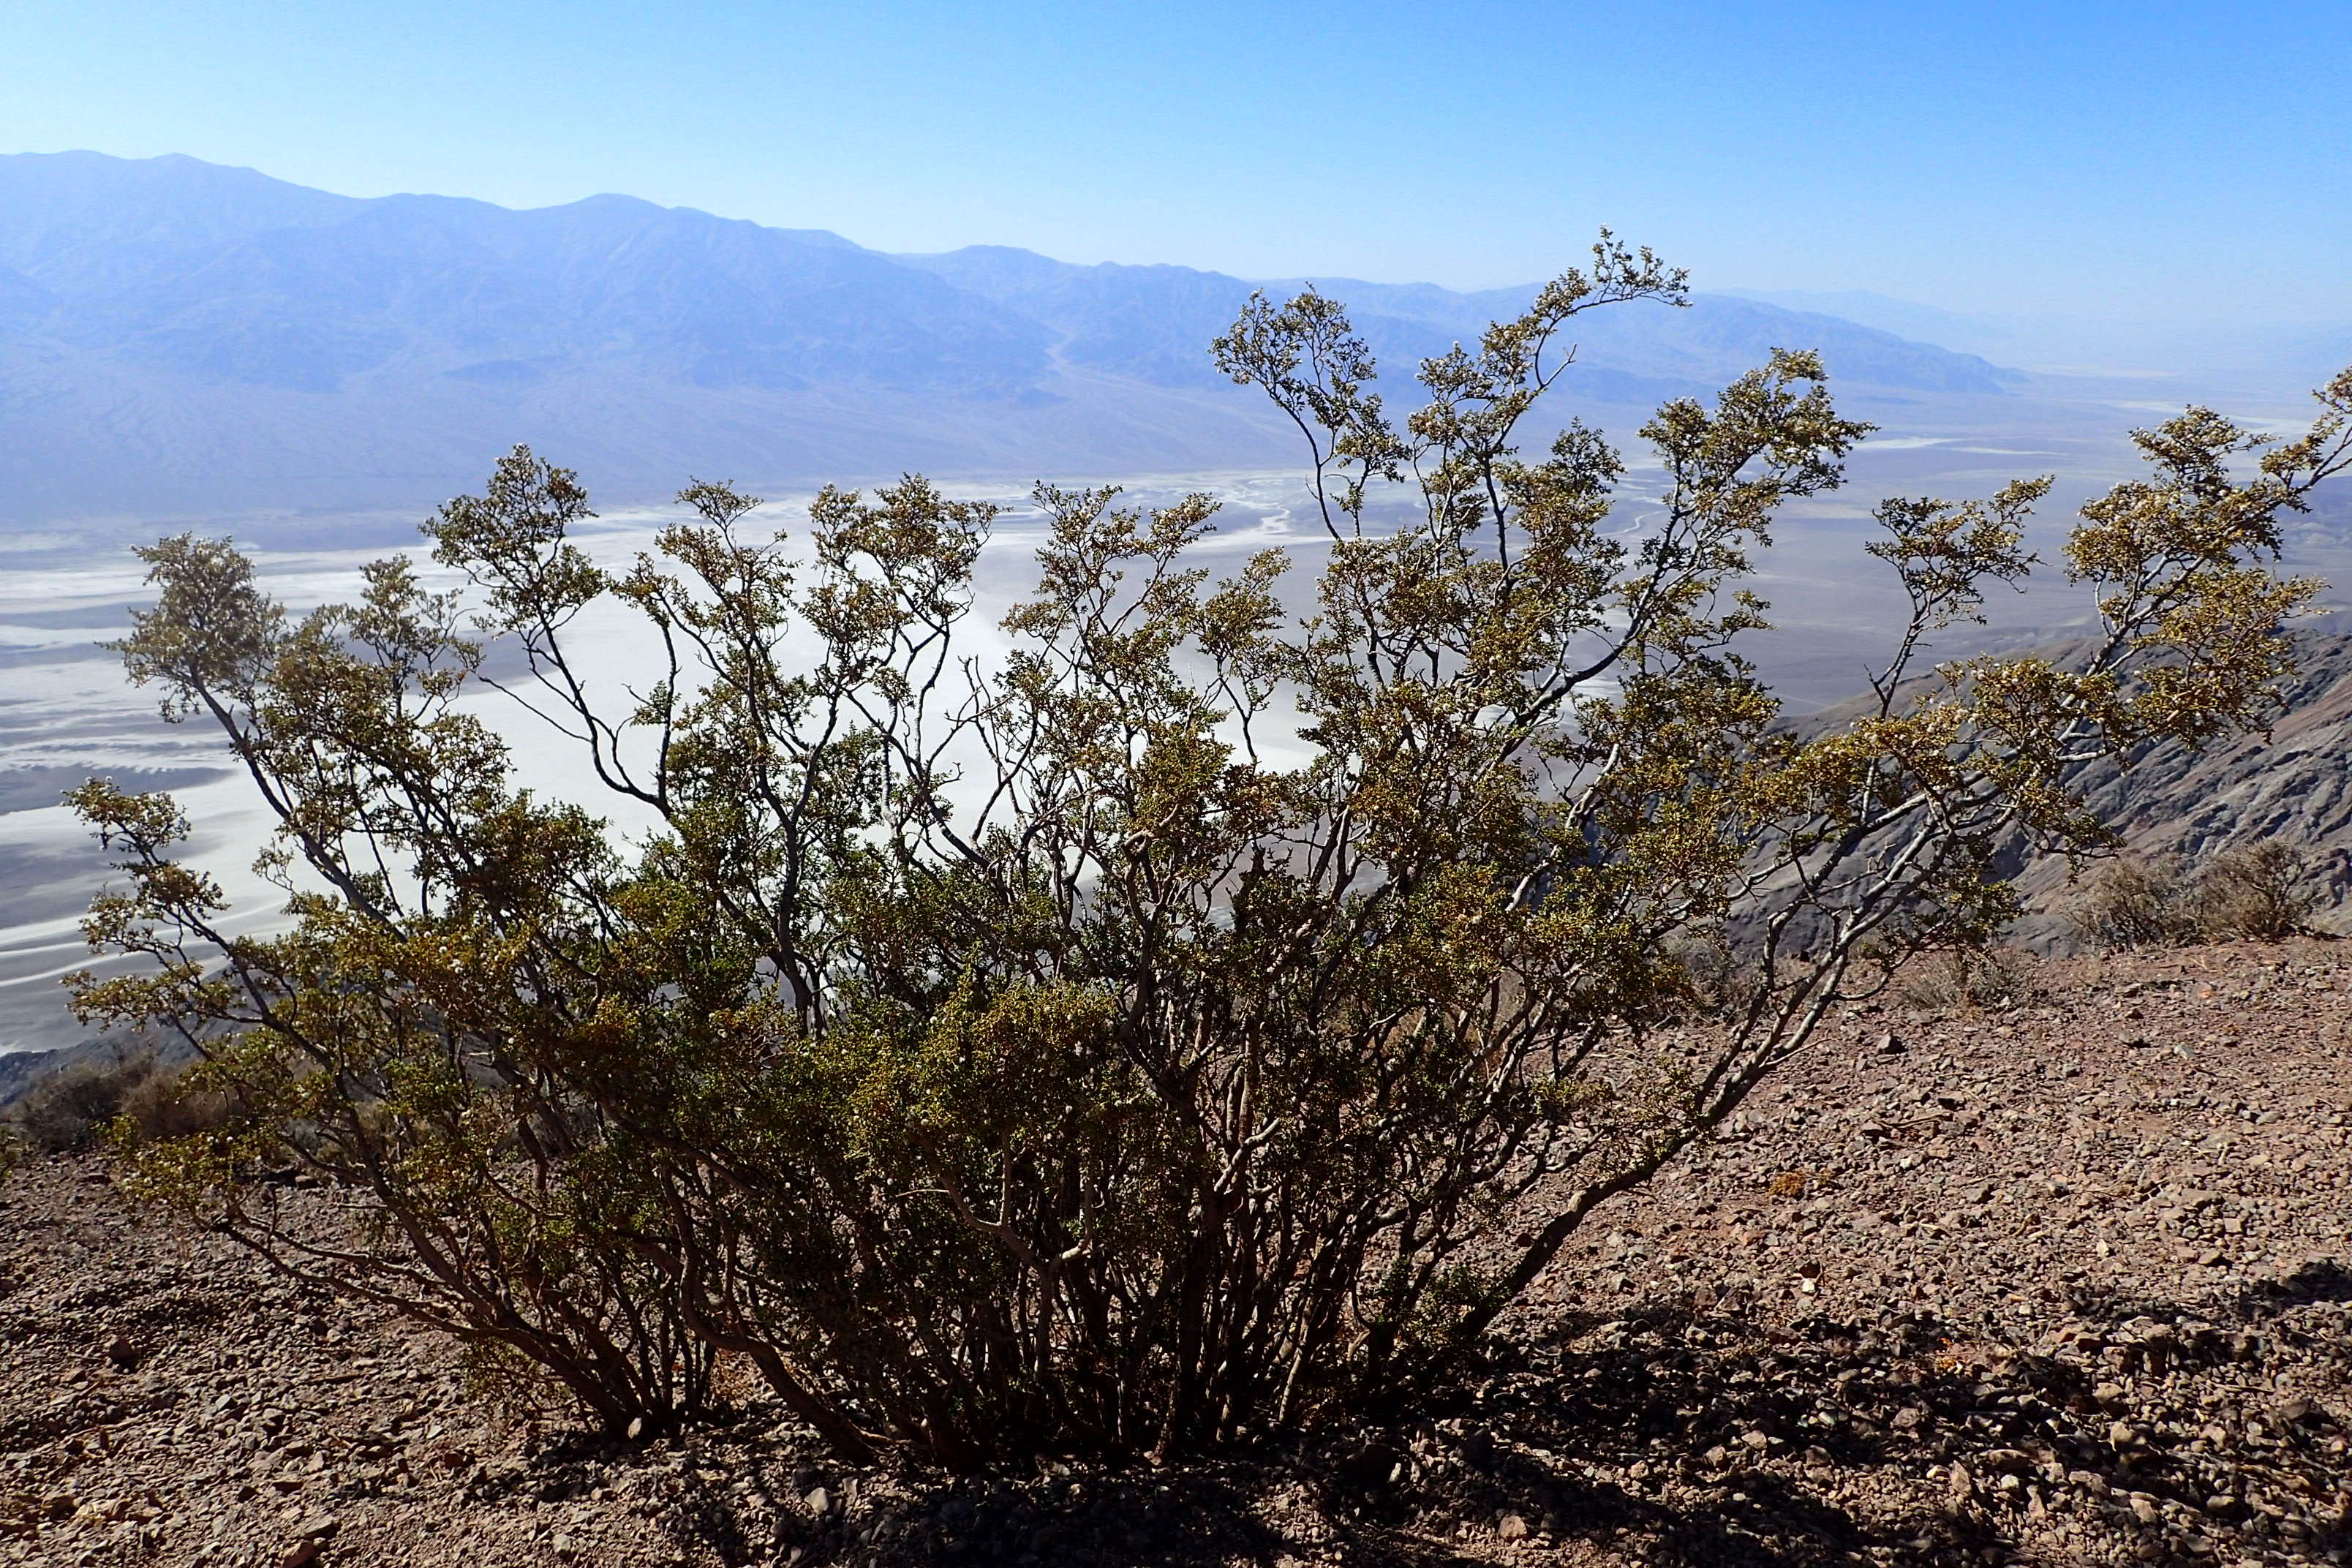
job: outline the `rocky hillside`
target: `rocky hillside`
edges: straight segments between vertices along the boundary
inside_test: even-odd
[[[2336,943],[2294,942],[2033,966],[1996,1006],[1951,1009],[1928,997],[1843,1016],[1718,1141],[1591,1225],[1511,1321],[1484,1377],[1425,1419],[1166,1469],[1097,1469],[1055,1461],[966,1481],[842,1468],[751,1388],[733,1425],[658,1443],[593,1436],[560,1412],[487,1405],[447,1348],[367,1308],[312,1295],[213,1237],[131,1213],[95,1163],[41,1162],[0,1188],[0,1562],[53,1564],[814,1564],[1428,1565],[2320,1563],[2352,1557],[2352,962]],[[289,1187],[282,1197],[333,1220],[335,1194]]]
[[[2316,900],[2316,923],[2330,930],[2352,882],[2352,636],[2335,627],[2336,618],[2296,635],[2298,671],[2284,689],[2279,714],[2267,732],[2249,734],[2197,752],[2173,742],[2145,749],[2123,767],[2105,762],[2086,769],[2076,781],[2094,808],[2122,835],[2126,856],[2152,867],[2187,872],[2225,850],[2279,842],[2296,849],[2306,863],[2302,888]],[[2080,944],[2070,917],[2084,895],[2084,880],[2060,858],[2036,858],[2021,839],[2008,847],[2000,862],[2027,902],[2028,912],[2009,932],[2009,941],[2043,953],[2072,952]],[[1874,699],[1861,698],[1790,721],[1794,731],[1807,736],[1833,730],[1874,709]],[[2061,663],[2084,653],[2084,645],[2068,642],[2034,650]]]
[[[2154,748],[2124,770],[2102,765],[2088,779],[2090,803],[2123,835],[2132,854],[2160,863],[2195,863],[2234,847],[2279,841],[2298,848],[2309,860],[2308,887],[2331,910],[2352,889],[2352,635],[2314,632],[2300,637],[2298,675],[2285,689],[2283,710],[2267,735],[2251,735],[2198,754],[2176,744]],[[2024,868],[2016,881],[2038,911],[2021,934],[2044,945],[2063,939],[2058,918],[2072,892],[2063,863],[2045,862]]]

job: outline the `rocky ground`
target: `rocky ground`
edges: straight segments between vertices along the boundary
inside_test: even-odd
[[[844,1470],[761,1413],[683,1441],[604,1441],[550,1418],[486,1408],[442,1350],[366,1309],[308,1296],[215,1239],[127,1214],[97,1163],[45,1162],[13,1177],[0,1212],[0,1562],[50,1563],[386,1564],[1439,1563],[2235,1563],[2352,1561],[2352,944],[2196,949],[2032,969],[2010,1005],[1942,1005],[1930,994],[1846,1017],[1720,1142],[1593,1226],[1510,1326],[1509,1349],[1457,1405],[1412,1428],[1171,1471],[1042,1470],[956,1484]]]

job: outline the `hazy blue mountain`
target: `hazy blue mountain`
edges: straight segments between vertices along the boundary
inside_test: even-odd
[[[367,205],[362,201],[280,182],[247,169],[222,167],[179,155],[129,161],[88,152],[0,157],[0,265],[36,277],[54,277],[71,296],[95,295],[125,286],[136,288],[157,272],[172,270],[218,248],[262,233],[339,222]]]
[[[1977,316],[1865,290],[1758,290],[1734,288],[1715,290],[1722,296],[1771,304],[1792,311],[1836,317],[1905,338],[1978,353],[2011,353],[2016,341],[2017,322]]]
[[[69,153],[0,157],[0,515],[26,521],[119,511],[414,505],[473,483],[506,445],[526,439],[625,495],[665,492],[691,472],[765,483],[885,475],[910,467],[965,474],[1160,470],[1283,460],[1290,446],[1256,398],[1217,376],[1205,353],[1254,285],[1181,267],[1075,266],[1002,247],[893,258],[823,231],[777,229],[613,195],[530,212],[433,195],[349,198],[179,156],[139,161]],[[1694,310],[1606,311],[1581,332],[1580,398],[1631,405],[1715,387],[1779,343],[1821,347],[1841,383],[1896,395],[2000,393],[2005,374],[1985,362],[1834,318],[1704,296]],[[1402,371],[1524,303],[1533,288],[1480,293],[1328,279],[1388,365]]]
[[[1046,333],[1035,325],[827,233],[777,230],[612,195],[526,213],[455,198],[404,195],[358,202],[176,158],[170,168],[76,156],[64,170],[23,158],[0,162],[0,259],[47,296],[61,339],[129,360],[260,385],[333,393],[350,377],[399,362],[412,374],[513,383],[539,381],[563,364],[603,362],[696,386],[873,384],[962,392],[1018,392],[1044,370]],[[29,162],[36,178],[8,178]]]
[[[1761,363],[1773,347],[1809,347],[1820,350],[1834,381],[1890,391],[1996,395],[2025,379],[1974,354],[1951,352],[1927,332],[1890,331],[1887,323],[1803,303],[1775,304],[1721,292],[1695,293],[1690,309],[1671,312],[1599,311],[1578,320],[1570,334],[1581,363],[1600,373],[1644,382],[1714,390],[1740,369]],[[1486,322],[1526,307],[1535,287],[1458,294],[1428,285],[1385,285],[1342,279],[1318,282],[1325,291],[1387,316],[1425,324],[1453,340],[1472,341]],[[1660,395],[1645,389],[1635,395],[1643,400]]]
[[[1460,293],[1428,285],[1381,284],[1341,278],[1251,281],[1174,266],[1074,266],[1007,247],[975,247],[939,255],[899,258],[1054,328],[1064,360],[1164,385],[1209,385],[1220,380],[1201,347],[1227,326],[1255,287],[1277,295],[1309,284],[1349,305],[1352,321],[1385,364],[1408,367],[1458,342],[1473,344],[1486,323],[1526,308],[1538,286]],[[1838,381],[1906,391],[1994,394],[2021,378],[1987,362],[1835,317],[1721,295],[1699,294],[1687,310],[1616,310],[1594,312],[1573,324],[1580,360],[1592,374],[1580,390],[1610,401],[1641,401],[1713,389],[1778,346],[1818,347]]]

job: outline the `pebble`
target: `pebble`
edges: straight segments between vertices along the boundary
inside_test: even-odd
[[[1465,1563],[1527,1559],[1536,1545],[1601,1568],[1654,1560],[1656,1517],[1711,1517],[1742,1531],[1724,1560],[1804,1558],[1811,1523],[1837,1516],[1910,1561],[1946,1562],[1964,1539],[2032,1563],[2306,1561],[2330,1541],[2349,1420],[2329,1355],[2352,1322],[2325,1283],[2347,1263],[2352,1157],[2295,1096],[2352,1096],[2336,1035],[2315,1050],[2294,1016],[2241,1007],[2241,1045],[2182,1065],[2168,1052],[2126,1057],[2111,1021],[2060,1007],[2012,1015],[2028,1047],[1998,1047],[1992,1015],[1908,1016],[1908,1051],[1878,1052],[1858,1016],[1835,1049],[1793,1064],[1790,1095],[1760,1092],[1732,1139],[1593,1227],[1627,1239],[1558,1264],[1538,1325],[1593,1324],[1520,1347],[1533,1360],[1479,1391],[1479,1415],[1368,1472],[1407,1532],[1441,1520]],[[1195,1467],[1118,1472],[1081,1466],[946,1489],[950,1506],[878,1472],[845,1500],[845,1477],[764,1405],[736,1427],[577,1450],[560,1416],[518,1434],[446,1385],[409,1381],[437,1363],[364,1310],[335,1310],[339,1352],[321,1352],[312,1306],[191,1239],[187,1284],[223,1306],[173,1320],[128,1245],[73,1218],[115,1203],[68,1167],[0,1195],[32,1228],[0,1228],[0,1426],[89,1417],[100,1423],[18,1452],[33,1461],[0,1494],[25,1498],[59,1563],[148,1560],[249,1567],[404,1561],[509,1568],[559,1563],[711,1564],[722,1555],[701,1522],[716,1505],[775,1563],[997,1561],[1011,1565],[1160,1560],[1166,1542],[1135,1542],[1138,1518],[1175,1521],[1207,1542],[1226,1503],[1204,1501]],[[1385,1549],[1387,1524],[1323,1519],[1317,1488],[1280,1459],[1220,1461],[1215,1485],[1289,1537],[1297,1562],[1328,1562],[1336,1538]],[[1635,1510],[1603,1519],[1546,1514],[1554,1492],[1623,1488]],[[2140,1028],[2169,1033],[2175,998],[2154,988]],[[2233,1304],[2242,1280],[2271,1292],[2252,1329]],[[92,1269],[111,1269],[102,1307],[74,1302]],[[2069,1085],[2040,1068],[2061,1053],[2084,1068]],[[2228,1158],[2195,1152],[2227,1129]],[[2272,1166],[2252,1164],[2248,1145],[2267,1138]],[[114,1250],[67,1251],[67,1235]]]

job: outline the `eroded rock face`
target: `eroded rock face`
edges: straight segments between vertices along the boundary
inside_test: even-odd
[[[2124,836],[2132,852],[2153,858],[2198,861],[2231,847],[2281,841],[2303,850],[2310,859],[2310,887],[2330,906],[2352,890],[2352,636],[2304,634],[2297,638],[2300,671],[2284,691],[2285,708],[2267,736],[2252,735],[2200,754],[2174,743],[2148,749],[2126,771],[2105,764],[2090,774],[2089,803]],[[2021,934],[2046,947],[2062,935],[2055,915],[2067,889],[2063,862],[2047,861],[2023,868],[2015,881],[2040,913]]]
[[[2143,748],[2130,757],[2128,767],[2103,762],[2085,768],[2073,781],[2095,812],[2121,834],[2128,856],[2177,871],[2193,868],[2225,849],[2283,843],[2301,853],[2306,866],[2300,888],[2315,897],[2324,928],[2340,923],[2338,907],[2352,889],[2352,635],[2307,628],[2294,635],[2299,671],[2283,689],[2281,711],[2267,733],[2247,734],[2199,753],[2174,742]],[[2086,945],[2071,919],[2084,885],[2063,857],[2038,856],[2022,835],[2014,835],[1999,847],[1994,869],[2012,881],[2028,910],[2010,930],[2006,940],[2042,955],[2070,955]],[[1807,738],[1838,729],[1876,708],[1875,698],[1862,698],[1787,721],[1791,732]],[[2032,650],[2065,668],[2087,658],[2089,645],[2076,641]]]
[[[1872,1010],[1843,1017],[1717,1141],[1591,1225],[1510,1321],[1486,1372],[1448,1405],[1393,1427],[1325,1434],[1295,1447],[1168,1469],[1043,1463],[960,1483],[840,1468],[742,1382],[740,1421],[669,1442],[597,1438],[556,1412],[499,1412],[472,1393],[448,1349],[369,1309],[305,1294],[219,1239],[131,1215],[94,1163],[38,1163],[7,1185],[0,1234],[0,1562],[369,1564],[1104,1563],[1557,1562],[1575,1563],[2320,1562],[2352,1549],[2352,954],[2301,942],[2041,965],[2005,1010]],[[288,1199],[331,1209],[337,1194],[305,1190]]]

